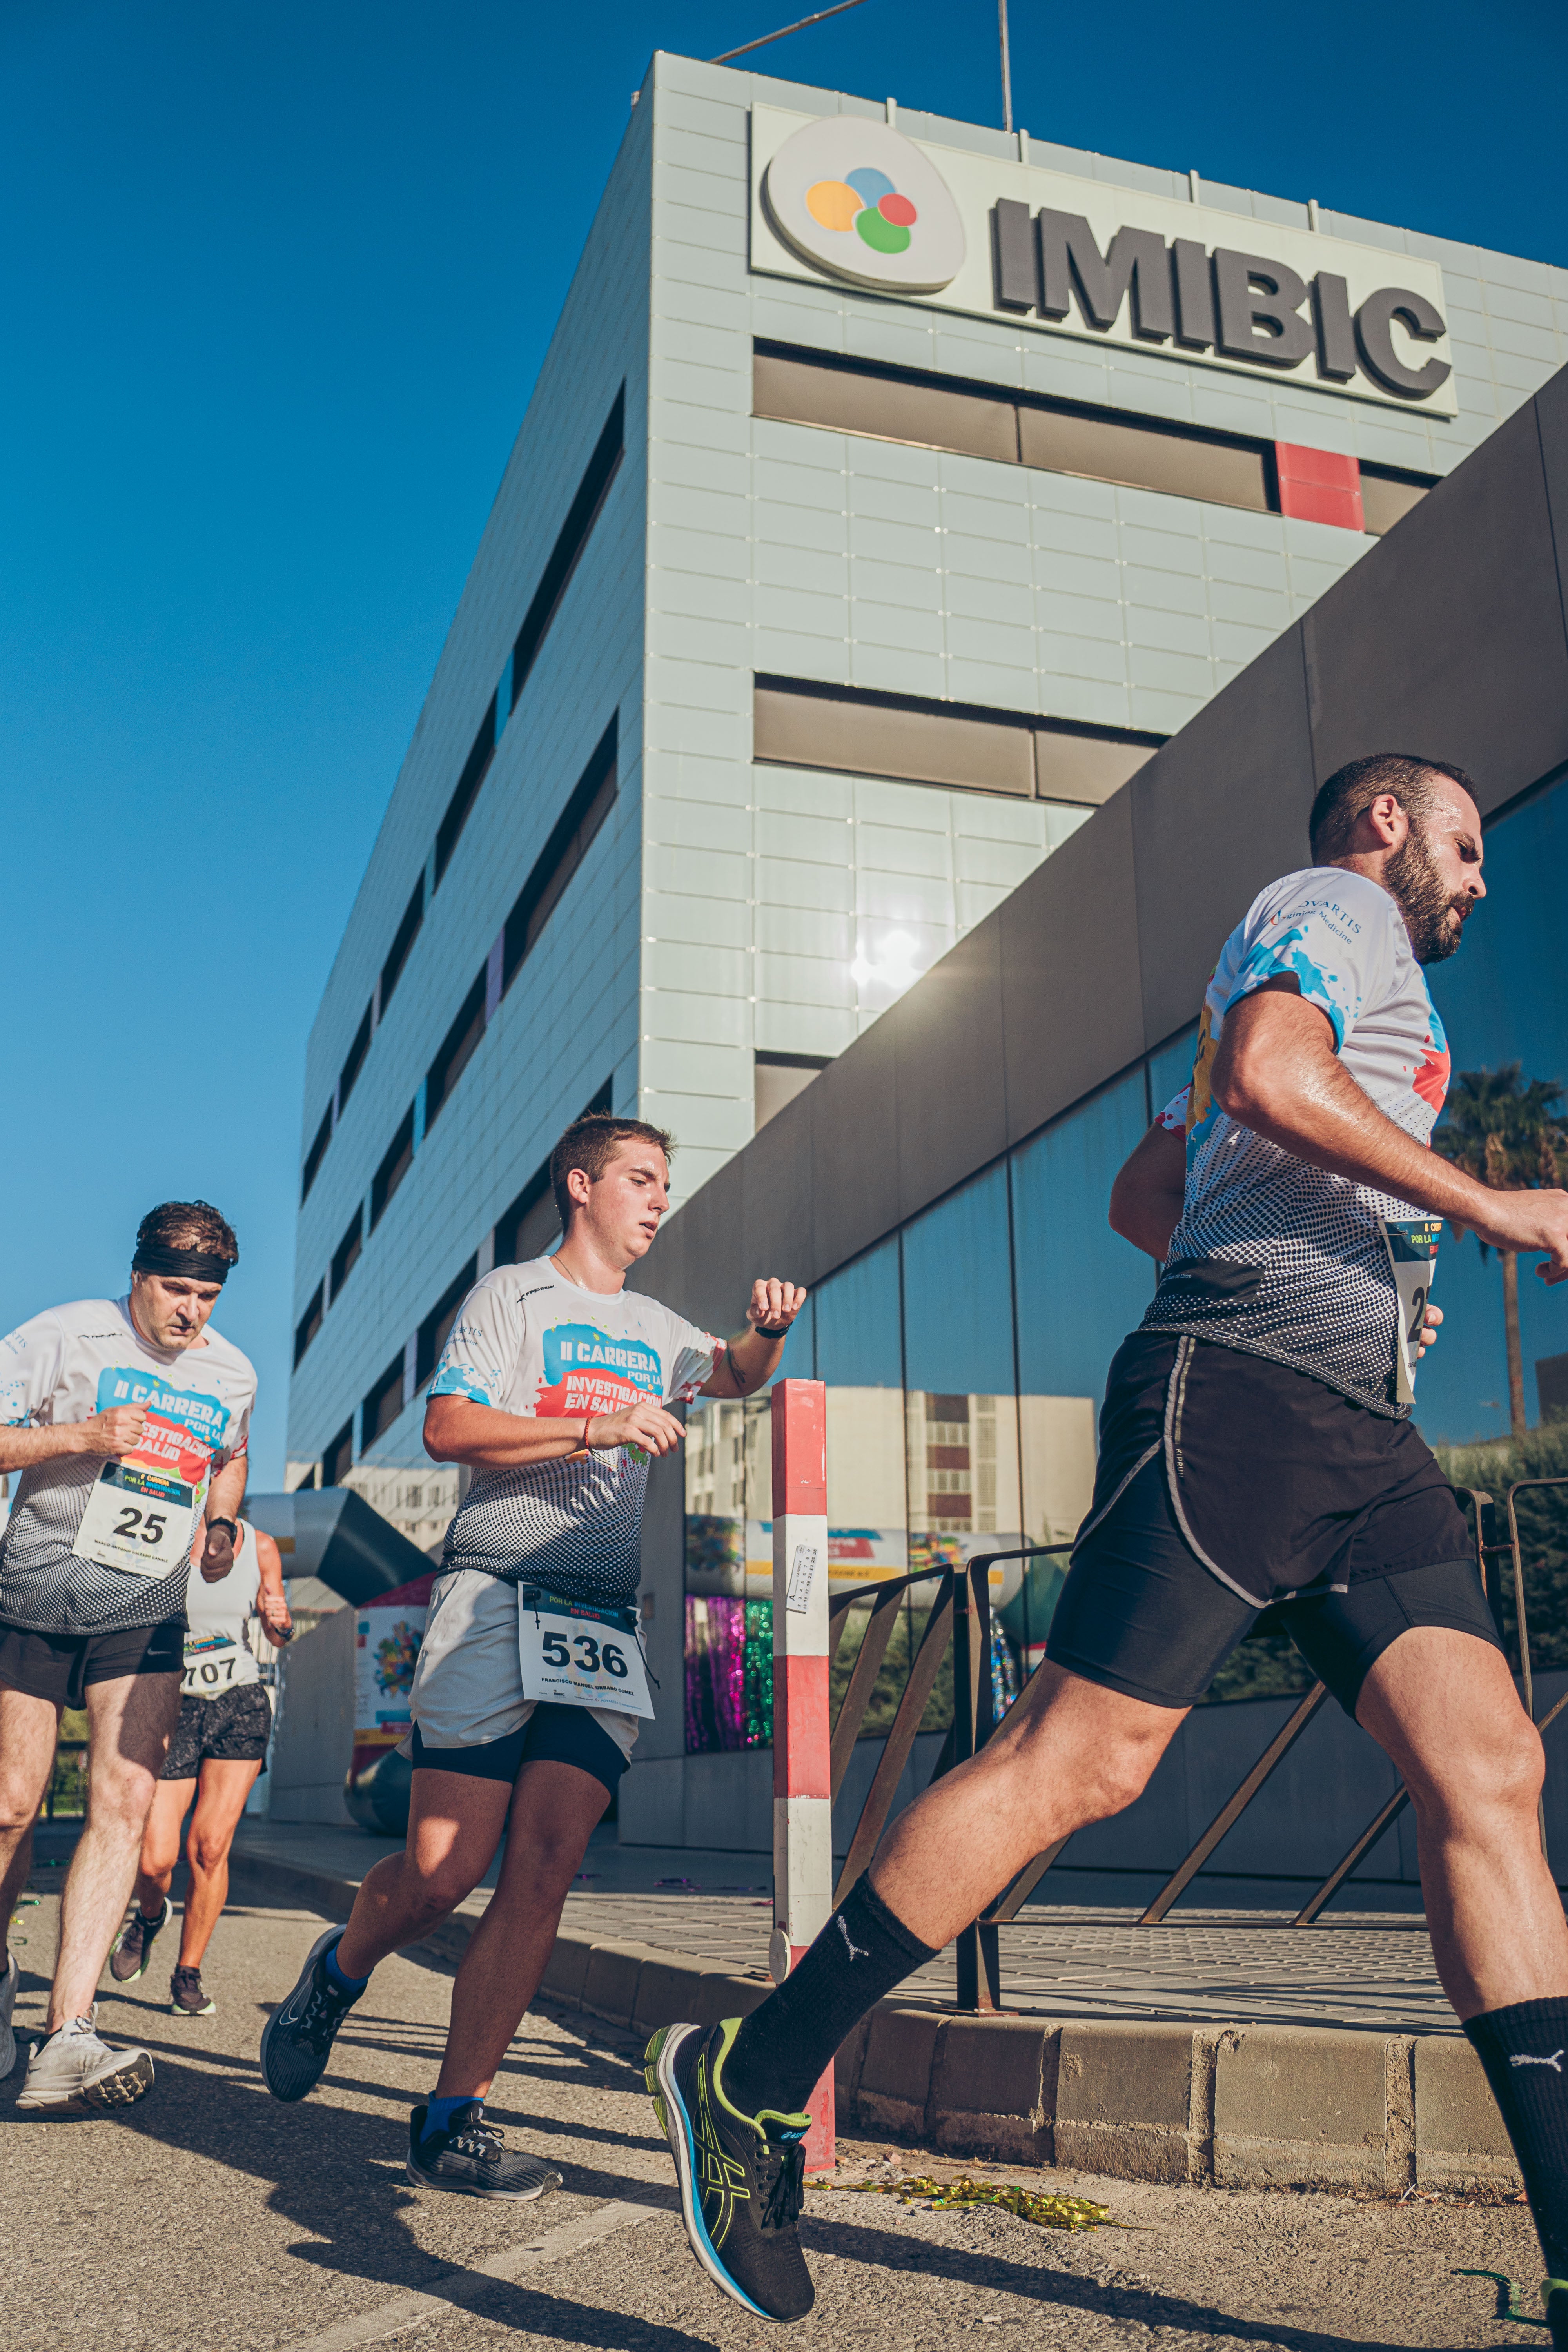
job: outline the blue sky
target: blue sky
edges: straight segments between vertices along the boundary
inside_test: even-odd
[[[478,0],[120,5],[10,0],[0,13],[0,710],[6,851],[1,934],[9,1115],[0,1175],[0,1328],[58,1300],[122,1289],[135,1221],[158,1198],[201,1193],[226,1210],[244,1248],[221,1320],[262,1373],[254,1483],[281,1480],[304,1040],[320,990],[593,210],[653,48],[710,57],[788,19],[790,0],[605,0],[594,13]],[[1062,9],[1013,0],[1015,118],[1038,135],[1568,263],[1568,217],[1558,117],[1568,42],[1559,5],[1356,6]],[[982,121],[1000,121],[993,0],[874,0],[757,57],[774,73]]]

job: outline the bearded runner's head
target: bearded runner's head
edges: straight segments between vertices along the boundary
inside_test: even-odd
[[[1458,766],[1408,754],[1379,753],[1348,763],[1327,780],[1314,799],[1309,825],[1313,862],[1363,872],[1388,891],[1400,908],[1416,961],[1425,966],[1453,955],[1459,943],[1464,923],[1487,887],[1481,878],[1482,836],[1473,782]]]

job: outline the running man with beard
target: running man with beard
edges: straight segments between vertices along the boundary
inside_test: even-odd
[[[1322,785],[1310,817],[1313,865],[1266,887],[1226,943],[1206,995],[1192,1087],[1157,1119],[1112,1188],[1112,1226],[1164,1265],[1152,1305],[1110,1365],[1095,1493],[1049,1632],[1046,1660],[984,1751],[936,1783],[897,1821],[874,1862],[790,1977],[747,2020],[665,2028],[648,2045],[647,2080],[675,2158],[689,2238],[700,2265],[743,2308],[779,2321],[805,2315],[814,2294],[797,2237],[806,2098],[858,2020],[978,1916],[1036,1853],[1138,1797],[1179,1725],[1262,1607],[1274,1603],[1315,1675],[1386,1751],[1409,1790],[1417,1820],[1426,1916],[1441,1980],[1487,2073],[1518,2157],[1550,2273],[1542,2295],[1554,2345],[1568,2348],[1568,2084],[1552,2063],[1568,2040],[1568,1925],[1539,1844],[1542,1742],[1515,1695],[1456,1498],[1410,1419],[1415,1368],[1440,1318],[1427,1301],[1444,1219],[1502,1249],[1544,1254],[1547,1282],[1568,1278],[1568,1192],[1489,1191],[1427,1148],[1448,1080],[1449,1054],[1421,968],[1452,954],[1483,887],[1481,822],[1464,772],[1445,763],[1389,753],[1352,762]]]

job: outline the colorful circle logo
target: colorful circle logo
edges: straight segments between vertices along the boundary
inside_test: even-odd
[[[806,193],[805,202],[812,217],[826,228],[839,234],[854,230],[872,250],[884,255],[900,254],[910,248],[911,229],[920,216],[914,205],[898,191],[886,173],[868,165],[848,172],[844,180],[817,181]]]
[[[963,224],[951,192],[930,156],[889,125],[847,115],[806,121],[756,110],[753,115],[753,137],[760,142],[793,122],[765,163],[760,191],[765,225],[795,259],[833,277],[879,291],[910,294],[937,292],[949,284],[964,264],[966,247]]]

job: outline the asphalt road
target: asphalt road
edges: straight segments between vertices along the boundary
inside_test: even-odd
[[[279,2106],[261,2088],[256,2050],[265,2013],[287,1991],[321,1923],[313,1914],[238,1906],[223,1921],[203,1972],[219,2010],[203,2021],[170,2016],[164,2004],[173,1936],[157,1946],[154,1974],[121,1990],[106,1979],[100,2031],[151,2048],[159,2075],[150,2097],[119,2116],[46,2123],[15,2114],[21,2068],[0,2089],[0,2344],[121,2352],[344,2352],[360,2344],[467,2352],[523,2343],[658,2352],[760,2345],[772,2332],[722,2300],[692,2264],[674,2210],[671,2170],[641,2084],[639,2044],[592,2021],[538,2013],[526,2019],[490,2104],[493,2117],[563,2168],[563,2189],[527,2208],[415,2191],[403,2174],[408,2109],[432,2084],[450,1990],[447,1968],[401,1957],[384,1965],[336,2045],[333,2066],[306,2103]],[[1539,2282],[1539,2254],[1522,2206],[1167,2189],[990,2166],[989,2176],[1100,2199],[1125,2228],[1068,2237],[996,2212],[934,2213],[876,2194],[812,2191],[803,2231],[817,2284],[818,2305],[797,2338],[860,2352],[944,2346],[961,2334],[999,2327],[1016,2341],[1098,2351],[1228,2342],[1300,2352],[1344,2352],[1356,2346],[1545,2345],[1543,2332],[1500,2321],[1490,2284],[1451,2274],[1464,2264]],[[16,1920],[24,1971],[18,2032],[40,2025],[55,1906],[49,1896]],[[923,2172],[921,2151],[841,2142],[841,2179]]]

